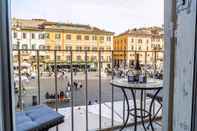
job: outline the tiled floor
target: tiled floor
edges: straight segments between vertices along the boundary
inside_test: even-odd
[[[159,125],[154,124],[154,127],[155,131],[162,131],[162,127],[158,126]],[[134,131],[134,127],[127,127],[129,128],[126,128],[122,131]],[[143,127],[140,125],[138,125],[137,131],[144,131]],[[116,129],[118,130],[113,130],[115,131],[119,131],[121,129]],[[148,130],[146,131],[153,131],[150,129]]]
[[[86,131],[86,108],[83,106],[79,106],[81,107],[74,107],[74,131]],[[88,127],[89,131],[96,131],[97,128],[98,130],[99,124],[99,105],[97,104],[89,106],[88,107]],[[111,103],[104,103],[101,105],[102,109],[101,118],[101,122],[102,128],[107,128],[111,126]],[[65,120],[64,123],[60,124],[59,127],[59,131],[71,131],[71,108],[63,108],[57,111],[65,116]],[[123,107],[121,100],[120,102],[115,102],[114,105],[114,125],[121,125],[123,116],[122,115],[123,111],[122,107]],[[155,130],[156,131],[161,131],[161,127],[157,126],[159,125],[154,124]],[[143,127],[140,125],[138,125],[138,130],[136,131],[144,131]],[[133,127],[129,127],[124,130],[125,131],[134,131]],[[53,128],[48,131],[56,131],[56,128]],[[133,121],[133,117],[130,117],[129,121],[131,122]],[[158,106],[156,103],[156,108],[157,110]],[[114,131],[118,131],[121,129],[118,129]],[[150,130],[146,130],[148,131],[152,131],[151,128]],[[158,114],[161,115],[161,112]],[[131,104],[132,106],[132,102],[131,100]]]

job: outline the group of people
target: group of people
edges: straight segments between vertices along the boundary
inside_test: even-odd
[[[91,105],[98,104],[98,100],[95,100],[93,104],[91,100],[90,102],[89,100],[88,105]]]
[[[81,88],[83,87],[82,82],[83,81],[75,80],[73,83],[73,85],[76,89]]]
[[[66,91],[62,91],[62,90],[57,93],[57,95],[54,93],[52,93],[46,92],[45,97],[47,99],[56,99],[56,97],[60,100],[64,100],[65,98],[69,98],[70,96],[71,89],[71,85],[69,81],[66,85],[65,90]],[[82,82],[83,81],[75,80],[73,83],[73,87],[76,89],[81,88],[83,87]]]
[[[69,94],[70,96],[69,92],[59,91],[61,92],[57,93],[57,96],[55,93],[51,93],[51,94],[48,92],[46,92],[45,97],[47,99],[54,99],[58,98],[58,99],[63,101],[65,98],[69,98],[70,97]]]

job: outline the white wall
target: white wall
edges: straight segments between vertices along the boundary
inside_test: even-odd
[[[190,8],[190,12],[188,14],[188,9],[183,11],[178,14],[177,25],[177,40],[175,56],[175,69],[174,100],[174,106],[173,123],[174,121],[173,127],[175,131],[191,131],[192,103],[193,86],[194,58],[195,51],[194,50],[195,44],[196,12],[196,1],[192,0],[192,3]],[[176,3],[179,4],[181,3]]]
[[[164,99],[163,104],[164,102],[163,115],[163,131],[191,131],[192,117],[192,104],[193,86],[194,60],[194,55],[196,51],[194,51],[195,44],[196,14],[196,0],[191,0],[191,6],[187,9],[177,13],[177,28],[174,35],[177,39],[177,43],[173,41],[173,28],[172,28],[174,20],[175,20],[172,14],[172,9],[177,12],[179,9],[172,8],[173,0],[166,0],[165,3],[165,54],[164,77]],[[174,0],[176,3],[176,7],[180,7],[180,3],[182,3],[182,0]],[[187,2],[190,0],[186,0],[186,4]],[[173,45],[174,47],[176,49],[173,49]],[[188,6],[182,7],[184,8]]]

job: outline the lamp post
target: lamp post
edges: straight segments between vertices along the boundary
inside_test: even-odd
[[[16,104],[20,107],[19,108],[21,112],[23,110],[22,99],[22,88],[21,73],[21,60],[20,56],[21,58],[20,44],[20,39],[17,34],[17,43],[18,57],[18,68],[19,82],[19,91],[18,100],[18,104]],[[17,22],[16,26],[16,30],[18,33],[21,29],[21,27],[19,23],[20,22]]]

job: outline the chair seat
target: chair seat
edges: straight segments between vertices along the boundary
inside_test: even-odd
[[[41,131],[46,130],[63,122],[64,122],[64,116],[62,115],[45,105],[37,105],[39,106],[35,106],[23,112],[16,112],[16,131]]]

